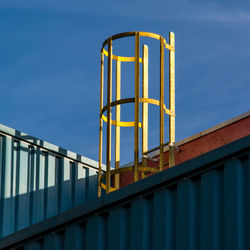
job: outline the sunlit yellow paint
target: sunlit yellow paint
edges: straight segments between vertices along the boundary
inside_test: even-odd
[[[154,33],[137,31],[131,32],[121,33],[108,38],[104,41],[102,51],[102,59],[104,56],[108,57],[107,84],[107,105],[103,106],[101,102],[103,97],[102,92],[100,99],[100,136],[99,143],[102,143],[102,122],[107,122],[106,165],[106,173],[98,175],[98,195],[100,195],[100,189],[103,188],[108,193],[119,189],[119,173],[133,171],[134,175],[134,181],[138,181],[140,176],[145,177],[148,172],[154,173],[163,170],[165,164],[169,164],[170,167],[175,165],[175,72],[175,46],[174,35],[171,31],[169,34],[169,45],[166,41],[164,37]],[[149,98],[148,87],[151,84],[148,79],[148,69],[149,51],[148,46],[143,45],[143,54],[141,59],[140,54],[141,49],[140,40],[141,37],[153,38],[160,41],[160,96],[159,100]],[[158,167],[150,167],[147,163],[151,159],[147,157],[148,147],[148,120],[149,108],[148,104],[159,106],[160,127],[159,128],[160,134],[159,147],[160,151]],[[120,127],[134,127],[134,165],[130,167],[120,168],[120,133]],[[122,62],[134,63],[134,97],[130,98],[121,98],[120,94],[121,86],[121,70]],[[134,57],[127,57],[113,54],[113,41],[125,37],[134,37],[135,53]],[[164,104],[165,72],[164,60],[165,56],[165,48],[169,54],[169,108]],[[122,104],[134,103],[134,121],[121,121],[121,110]],[[115,169],[111,169],[111,125],[115,126],[115,158]],[[116,60],[116,99],[112,102],[112,61]],[[164,114],[169,115],[169,143],[164,143]],[[164,146],[169,145],[169,161],[164,163]],[[103,85],[104,64],[101,60],[101,93]],[[116,118],[112,121],[112,107],[116,107]],[[143,152],[142,165],[139,161],[139,152]],[[142,132],[142,144],[139,146],[139,139]],[[114,176],[114,186],[111,186],[111,177]],[[99,152],[99,161],[101,161],[102,153]],[[99,151],[102,151],[102,145],[99,145]],[[103,48],[108,44],[108,51]],[[142,73],[141,70],[140,63],[142,63]],[[142,115],[142,121],[139,120]],[[140,78],[142,74],[142,81]],[[105,116],[105,112],[108,114]]]

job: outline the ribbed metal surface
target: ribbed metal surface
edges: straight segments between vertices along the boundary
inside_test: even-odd
[[[250,249],[250,144],[250,135],[240,140],[179,165],[121,189],[86,205],[79,207],[15,234],[0,240],[0,248],[33,250],[40,249],[64,249],[105,250],[159,250],[163,249],[172,250],[237,250]]]
[[[22,229],[30,225],[41,221],[78,205],[84,204],[86,201],[97,198],[97,179],[96,170],[98,166],[96,162],[80,156],[51,144],[45,142],[24,134],[18,131],[0,125],[0,178],[1,182],[0,189],[0,235],[1,237]]]

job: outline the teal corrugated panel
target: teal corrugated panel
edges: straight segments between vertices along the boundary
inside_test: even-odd
[[[88,186],[88,169],[84,168],[80,164],[74,163],[72,165],[74,169],[74,173],[76,173],[72,176],[74,176],[75,186],[75,191],[74,200],[75,206],[77,206],[85,202],[87,198]]]
[[[224,210],[223,214],[224,224],[224,238],[227,239],[224,243],[224,248],[230,250],[236,249],[241,250],[246,249],[244,246],[244,215],[243,194],[244,196],[243,190],[244,192],[243,166],[242,162],[237,159],[233,159],[225,163],[224,172]]]
[[[42,249],[42,244],[38,242],[32,242],[34,243],[27,244],[24,248],[24,250],[42,250],[43,248]]]
[[[66,228],[65,232],[64,241],[64,245],[65,249],[69,249],[80,250],[85,249],[83,248],[85,245],[85,235],[84,228],[82,225],[74,224]]]
[[[250,232],[250,213],[246,212],[249,211],[250,211],[250,201],[249,197],[250,191],[250,154],[249,154],[248,158],[244,159],[243,164],[244,174],[243,179],[244,177],[244,194],[243,192],[244,198],[244,208],[245,206],[244,212],[245,210],[244,217],[244,235],[245,249],[250,249],[250,236],[249,238]]]
[[[43,249],[50,250],[59,250],[64,249],[64,231],[48,235],[44,238],[42,243]]]
[[[201,205],[202,203],[201,212],[201,226],[202,224],[201,233],[201,241],[202,243],[201,248],[205,250],[212,250],[210,249],[218,250],[222,249],[222,235],[223,229],[221,228],[222,216],[223,216],[221,207],[223,202],[222,188],[220,184],[223,180],[222,181],[221,171],[213,170],[206,173],[201,176]]]
[[[73,207],[73,196],[72,198],[73,190],[73,186],[72,181],[73,183],[72,176],[72,167],[69,160],[65,159],[64,160],[62,163],[63,165],[63,171],[61,172],[62,176],[61,175],[59,179],[61,179],[60,182],[61,189],[60,196],[60,211],[62,212],[67,210]]]
[[[121,207],[111,210],[108,219],[108,233],[109,231],[108,237],[108,241],[109,245],[107,247],[108,249],[113,250],[119,249],[124,250],[128,249],[128,236],[129,234],[128,229],[128,225],[127,218],[128,220],[127,214],[127,210]],[[113,242],[112,243],[112,244],[109,243]]]
[[[15,173],[13,173],[13,169],[17,168],[16,167],[16,162],[12,162],[12,153],[16,156],[15,149],[13,153],[13,145],[15,148],[15,146],[10,138],[4,137],[3,136],[2,145],[2,158],[3,156],[2,163],[2,175],[1,184],[2,188],[1,193],[1,203],[2,209],[1,213],[2,223],[2,235],[6,235],[11,233],[14,232],[15,228],[15,221],[16,217],[15,212],[16,207],[15,188],[15,180],[12,179],[15,178]],[[10,166],[9,167],[5,168],[6,165]]]
[[[153,200],[153,245],[152,250],[163,249],[175,249],[176,247],[175,242],[176,244],[176,222],[174,218],[176,218],[176,189],[169,190],[171,189],[164,189],[155,193]],[[166,236],[162,238],[162,234]],[[160,228],[159,225],[163,225]]]
[[[29,150],[28,145],[21,142],[21,143],[18,144],[18,158],[16,176],[17,180],[16,185],[17,185],[16,190],[17,190],[16,194],[17,200],[16,207],[17,205],[16,213],[17,211],[17,229],[15,230],[20,230],[30,225],[29,219],[30,217],[30,201],[29,182],[29,178],[28,180],[29,174],[29,168],[28,164],[29,154]]]
[[[46,218],[56,215],[58,212],[58,190],[57,175],[58,167],[56,163],[58,163],[53,155],[49,154],[47,154],[45,166],[45,183],[46,181],[45,188],[45,208]]]
[[[98,176],[96,175],[96,171],[92,169],[85,169],[85,170],[87,173],[86,184],[85,184],[87,191],[87,198],[85,199],[90,200],[92,200],[96,198],[97,188],[96,184],[98,180]]]
[[[33,147],[31,146],[29,146],[29,162],[28,164],[29,168],[28,172],[29,174],[28,178],[29,182],[30,202],[29,209],[30,213],[29,214],[29,224],[33,224],[33,215],[34,199],[34,195],[36,188],[36,164],[35,151]]]
[[[14,130],[0,125],[0,176],[1,180],[0,191],[0,237],[7,235],[25,228],[29,226],[68,210],[73,207],[83,204],[88,201],[97,197],[97,173],[98,163],[91,160],[37,139]]]
[[[143,249],[147,250],[152,249],[152,239],[151,235],[152,225],[151,215],[150,212],[152,212],[152,200],[144,199],[146,198],[137,199],[137,200],[131,204],[130,215],[130,229],[129,227],[130,234],[129,239],[130,237],[129,245],[130,249],[133,250]]]
[[[34,167],[35,179],[35,187],[34,187],[32,203],[33,203],[32,208],[31,215],[32,213],[32,224],[39,222],[45,218],[44,208],[45,178],[45,153],[43,152],[39,149],[35,149],[34,152],[35,163]]]
[[[107,242],[105,237],[106,235],[104,234],[108,232],[106,231],[105,230],[105,218],[102,216],[100,216],[96,215],[98,216],[93,216],[90,218],[88,220],[86,224],[86,250],[91,250],[95,249],[98,250],[102,250],[107,249],[106,246]]]

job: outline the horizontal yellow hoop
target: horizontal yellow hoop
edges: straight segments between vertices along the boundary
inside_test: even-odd
[[[111,107],[113,107],[117,105],[128,103],[133,103],[135,102],[135,98],[125,98],[111,102]],[[101,111],[101,115],[102,114],[107,110],[107,105],[105,105]]]
[[[123,168],[115,169],[110,171],[110,175],[112,176],[116,174],[118,174],[124,172],[128,172],[133,171],[133,167],[125,167]],[[106,189],[106,184],[105,184],[102,182],[105,178],[106,177],[106,173],[104,173],[101,177],[100,181],[101,185],[101,186],[105,191]],[[117,188],[113,187],[110,186],[110,190],[111,192],[117,190]]]
[[[135,98],[127,98],[119,100],[118,100],[111,103],[111,107],[116,106],[122,104],[129,103],[133,103],[135,102]],[[136,124],[133,122],[126,122],[111,120],[111,124],[115,126],[126,127],[132,127]],[[153,104],[159,106],[160,106],[160,102],[157,100],[150,98],[139,98],[139,102],[142,103],[146,103]],[[102,110],[101,112],[101,116],[104,121],[107,122],[107,117],[103,114],[107,109],[107,105],[105,105]],[[164,109],[165,113],[169,115],[174,117],[176,115],[168,109],[167,110],[165,103],[164,105]],[[139,127],[142,127],[142,125],[139,121]]]
[[[101,183],[101,187],[105,190],[106,190],[106,183],[105,185],[102,181]],[[110,191],[112,192],[118,189],[110,186]]]
[[[126,122],[111,120],[111,124],[115,126],[124,127],[131,127],[135,126],[135,122]],[[107,118],[106,116],[102,114],[102,119],[106,122],[107,122]],[[139,127],[142,127],[141,123],[139,121]]]
[[[117,106],[118,105],[128,103],[133,103],[135,102],[135,98],[125,98],[123,99],[122,99],[115,101],[111,103],[111,107]],[[157,105],[159,106],[160,104],[161,103],[157,100],[150,98],[139,98],[139,102],[144,103],[144,102],[152,104]],[[173,116],[175,116],[175,114],[168,109],[167,110],[165,103],[164,105],[164,109],[166,114]],[[102,110],[101,113],[102,115],[107,109],[107,105],[105,105]]]
[[[134,169],[133,165],[128,167],[124,167],[116,169],[114,169],[110,171],[110,175],[112,176],[116,174],[127,172],[133,171]],[[159,171],[157,167],[145,166],[140,166],[139,169],[139,171],[158,172]],[[105,178],[106,174],[105,172],[101,177],[100,181],[102,182]]]
[[[135,61],[135,57],[127,57],[117,56],[112,54],[112,59],[119,61],[126,62],[133,62]],[[108,53],[104,48],[103,51],[104,55],[108,57]],[[143,62],[142,58],[139,58],[139,62],[141,63]]]
[[[139,98],[139,101],[142,103],[146,103],[144,102],[152,104],[159,106],[160,106],[160,101],[154,99],[148,98]],[[173,116],[175,116],[168,108],[167,110],[165,103],[164,105],[164,110],[166,114]]]
[[[156,173],[160,171],[159,170],[156,166],[155,168],[146,166],[142,166],[138,167],[138,169],[139,171],[148,172]]]
[[[108,40],[112,40],[113,41],[120,38],[132,36],[135,36],[136,33],[139,33],[139,36],[154,38],[155,39],[160,40],[160,38],[161,36],[157,34],[149,32],[123,32],[125,33],[120,33],[110,37],[106,39],[103,43],[103,47],[110,41]]]
[[[120,33],[110,37],[106,39],[103,43],[103,47],[105,47],[105,46],[109,41],[110,40],[114,41],[114,40],[124,37],[135,36],[135,32],[123,32],[125,33]]]
[[[110,171],[110,176],[114,176],[116,174],[127,172],[132,172],[134,169],[134,167],[132,166],[128,167],[125,167],[117,169],[114,169]],[[148,172],[156,173],[159,172],[159,169],[155,167],[145,166],[140,166],[138,169],[139,171]],[[105,172],[101,177],[100,182],[101,186],[105,191],[106,189],[106,184],[103,183],[104,178],[105,180],[106,174]],[[113,187],[110,186],[110,190],[111,192],[119,189]]]
[[[139,34],[139,36],[143,37],[147,37],[155,39],[160,40],[161,36],[155,33],[147,32],[138,32]]]
[[[128,166],[130,167],[125,167],[111,170],[110,172],[111,176],[115,175],[115,174],[127,172],[133,171],[134,167],[133,169],[133,166]]]
[[[166,43],[166,42],[165,38],[159,35],[154,33],[148,32],[138,32],[141,37],[147,37],[159,40],[161,39],[161,37],[164,39],[165,48],[170,50],[173,51],[174,51],[174,47]],[[125,37],[134,36],[137,32],[124,32],[126,33],[121,33],[110,37],[103,42],[103,49],[108,42],[110,40],[114,41],[114,40]]]

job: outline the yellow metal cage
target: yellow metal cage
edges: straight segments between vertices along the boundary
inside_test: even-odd
[[[142,172],[142,179],[144,176],[144,172],[157,172],[163,170],[164,164],[164,129],[164,113],[169,115],[169,167],[174,166],[175,162],[175,71],[175,42],[174,33],[169,32],[169,43],[161,36],[157,34],[146,32],[127,32],[112,36],[105,40],[101,49],[100,100],[99,135],[99,164],[98,187],[98,195],[100,197],[102,188],[106,190],[106,193],[119,189],[119,174],[123,172],[133,171],[134,175],[134,182],[139,180],[139,172]],[[143,54],[140,58],[140,37],[147,37],[159,40],[160,44],[160,100],[153,99],[148,97],[148,46],[143,44]],[[154,168],[147,165],[146,155],[148,151],[148,104],[158,105],[160,113],[160,147],[159,164],[158,168]],[[120,127],[134,127],[134,163],[132,167],[126,167],[120,168],[119,164],[120,160]],[[132,62],[135,66],[135,85],[134,97],[121,99],[120,93],[121,87],[121,62]],[[113,41],[125,37],[134,37],[135,41],[135,57],[130,57],[119,56],[113,54]],[[169,108],[164,103],[164,58],[165,48],[169,53]],[[134,103],[134,122],[120,121],[121,114],[120,105],[128,103]],[[106,171],[103,175],[101,169],[102,164],[103,148],[103,121],[107,122],[106,141]],[[111,125],[115,125],[115,168],[111,171]],[[104,70],[104,56],[108,58],[107,69],[107,104],[103,106]],[[116,61],[116,75],[115,79],[116,87],[116,100],[112,101],[112,66],[113,59]],[[142,144],[142,163],[139,162],[139,128],[141,128]],[[112,121],[111,108],[116,106],[116,119]],[[142,122],[139,121],[140,102],[142,105]],[[142,82],[140,79],[140,63],[142,63]],[[114,185],[111,187],[111,176],[114,176]],[[142,92],[140,95],[140,81],[142,86]],[[104,50],[107,45],[108,50]]]

